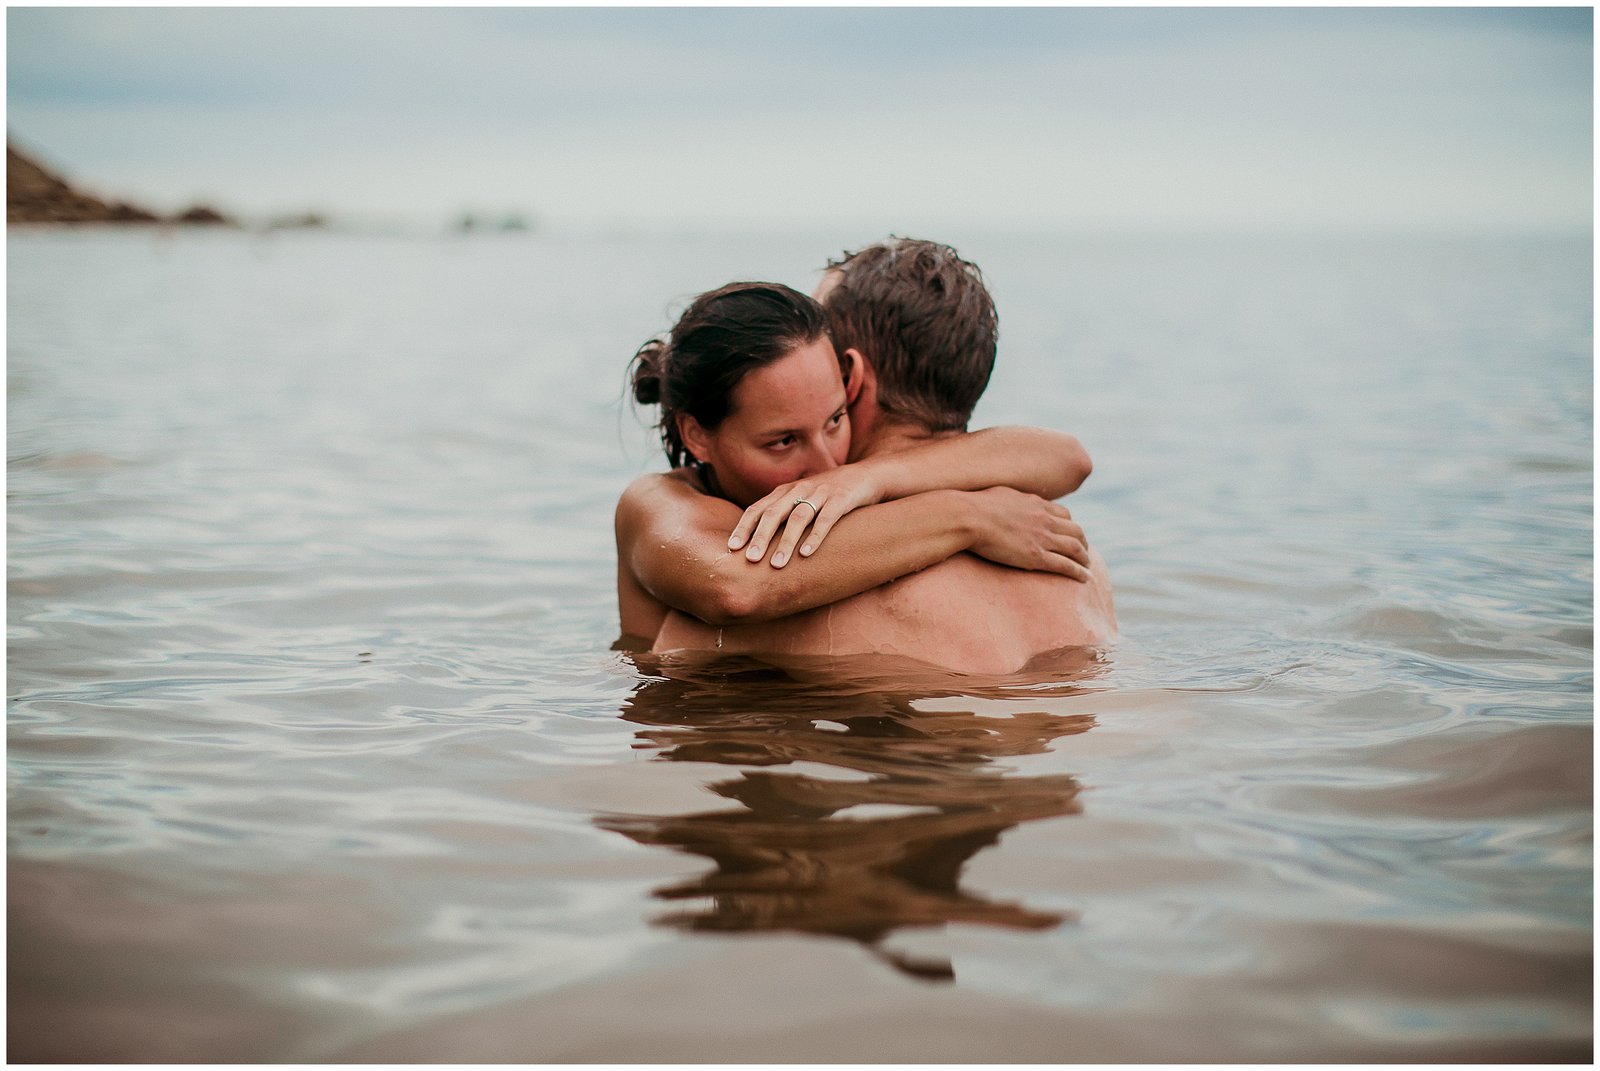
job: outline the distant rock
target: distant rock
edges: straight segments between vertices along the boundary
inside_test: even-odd
[[[108,222],[123,223],[146,223],[159,222],[159,217],[145,209],[122,202],[113,202],[109,207]]]
[[[302,214],[276,218],[269,222],[268,230],[322,229],[329,225],[326,217],[316,212],[307,212]]]
[[[456,230],[464,234],[481,231],[488,232],[527,232],[533,229],[526,216],[513,212],[500,217],[480,218],[469,212],[463,214],[454,226]]]
[[[7,223],[155,223],[160,218],[146,209],[123,202],[108,202],[73,188],[63,179],[7,143]]]
[[[185,225],[220,226],[237,226],[237,223],[210,206],[202,205],[195,205],[173,217],[172,222]]]

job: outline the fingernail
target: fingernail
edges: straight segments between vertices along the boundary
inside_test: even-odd
[[[781,567],[786,564],[788,559],[786,554],[780,552],[775,554],[772,560],[773,567]]]
[[[738,550],[743,543],[743,538],[737,535],[732,535],[728,541],[728,546],[730,550]]]
[[[751,544],[746,553],[747,559],[751,561],[758,561],[762,556],[762,549],[759,544]]]
[[[812,554],[814,549],[811,544],[806,544],[801,547],[800,554],[803,556],[808,556]]]

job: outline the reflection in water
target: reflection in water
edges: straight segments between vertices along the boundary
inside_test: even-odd
[[[665,667],[639,655],[642,669],[672,672],[670,677],[645,680],[623,706],[623,718],[642,725],[638,746],[660,750],[659,759],[763,767],[807,762],[866,775],[839,778],[751,769],[707,787],[745,808],[676,816],[606,816],[597,823],[638,841],[707,857],[717,868],[689,882],[655,890],[661,900],[709,902],[656,920],[693,931],[785,931],[851,938],[910,975],[932,979],[953,979],[951,964],[914,961],[881,947],[895,929],[963,922],[1042,930],[1070,920],[1066,916],[988,899],[960,888],[960,872],[970,858],[1020,822],[1079,813],[1079,784],[1072,776],[1009,776],[993,764],[997,758],[1043,753],[1052,740],[1092,728],[1093,716],[1021,712],[992,717],[970,710],[918,710],[917,703],[934,700],[947,707],[968,699],[1079,695],[1097,663],[1080,653],[1065,667],[1055,664],[1052,685],[947,688],[893,689],[884,676],[816,677],[740,659]]]

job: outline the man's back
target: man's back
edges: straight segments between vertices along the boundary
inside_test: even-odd
[[[1092,578],[1086,583],[1053,574],[1012,569],[964,553],[922,571],[832,605],[763,624],[718,628],[677,612],[670,613],[656,641],[655,650],[714,649],[722,652],[780,655],[849,655],[870,653],[902,655],[961,673],[1009,673],[1021,668],[1034,656],[1063,647],[1102,645],[1117,634],[1109,578],[1104,561],[1092,550]]]

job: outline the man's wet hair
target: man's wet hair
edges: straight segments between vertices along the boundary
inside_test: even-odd
[[[829,262],[828,268],[840,273],[835,286],[823,297],[831,334],[840,354],[852,346],[863,353],[877,374],[879,407],[894,418],[912,421],[932,431],[963,431],[991,376],[997,350],[998,317],[980,270],[949,246],[924,240],[893,237]]]

